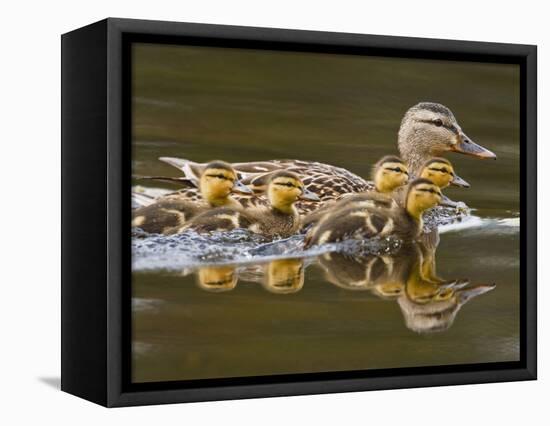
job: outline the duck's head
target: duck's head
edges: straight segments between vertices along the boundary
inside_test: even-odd
[[[231,290],[235,288],[238,280],[238,278],[235,267],[230,266],[214,266],[210,267],[204,267],[199,270],[197,274],[197,281],[200,288],[212,292],[222,292]]]
[[[265,277],[264,286],[269,292],[280,294],[286,294],[298,292],[303,286],[304,282],[304,267],[303,260],[299,259],[281,259],[279,260],[274,260],[268,264]]]
[[[433,158],[424,164],[419,175],[421,178],[425,178],[431,181],[441,189],[448,187],[451,184],[458,186],[468,188],[470,184],[456,174],[452,165],[451,162],[443,158]]]
[[[253,193],[250,189],[241,183],[237,178],[237,174],[229,164],[222,161],[213,161],[206,166],[200,178],[200,186],[201,194],[208,203],[214,206],[224,205],[227,201],[229,196],[232,191],[236,190],[240,192]]]
[[[440,203],[442,199],[442,194],[440,188],[431,181],[423,178],[418,178],[411,182],[409,185],[406,197],[406,210],[415,219],[420,220],[422,213],[426,210],[434,207]]]
[[[315,201],[319,201],[319,198],[313,193],[309,191],[304,187],[303,183],[297,174],[287,171],[279,171],[272,174],[268,184],[267,193],[271,206],[278,210],[285,212],[291,211],[294,203],[300,199]]]
[[[443,155],[448,152],[455,152],[484,159],[496,159],[496,155],[489,150],[475,143],[464,133],[450,109],[441,104],[429,102],[421,102],[409,109],[404,116],[400,127],[398,139],[398,146],[401,157],[407,162],[412,173],[417,175],[422,164],[429,158]]]
[[[404,162],[399,157],[393,156],[385,156],[376,163],[373,169],[373,180],[377,191],[383,193],[390,193],[407,182],[409,177],[408,169]]]

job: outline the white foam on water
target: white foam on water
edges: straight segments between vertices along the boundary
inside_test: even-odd
[[[510,218],[483,218],[472,215],[463,218],[461,221],[449,224],[442,225],[438,227],[439,233],[442,234],[453,232],[463,231],[476,229],[484,233],[494,233],[507,234],[519,232],[520,224],[520,217]]]

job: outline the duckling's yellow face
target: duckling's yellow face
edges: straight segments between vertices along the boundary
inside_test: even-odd
[[[207,168],[202,175],[200,181],[200,189],[203,196],[210,204],[215,205],[223,204],[229,196],[237,179],[236,173],[232,170],[223,168]]]
[[[384,162],[376,168],[374,178],[375,186],[378,192],[385,193],[389,193],[406,183],[409,177],[408,168],[403,163],[397,162]]]
[[[435,283],[431,283],[426,281],[421,281],[409,280],[407,283],[406,290],[408,298],[418,304],[426,304],[432,302],[438,302],[450,300],[454,297],[455,291],[450,288],[445,288]]]
[[[425,182],[421,182],[410,188],[407,199],[407,209],[413,216],[418,218],[426,210],[432,208],[439,204],[442,198],[442,194],[438,186],[432,183]]]
[[[444,162],[431,162],[423,168],[421,172],[420,177],[425,178],[431,181],[441,189],[448,187],[453,180],[455,176],[454,170],[451,164]]]
[[[226,266],[221,267],[204,267],[199,270],[197,276],[199,286],[203,289],[208,291],[217,292],[226,291],[234,289],[237,283],[237,275],[234,267]]]
[[[270,182],[268,186],[268,197],[271,204],[274,207],[281,210],[285,210],[291,207],[304,193],[304,186],[300,179],[288,176],[275,176]]]
[[[281,294],[298,292],[303,287],[304,281],[304,272],[303,261],[300,259],[283,259],[270,262],[267,268],[265,286],[271,292]]]

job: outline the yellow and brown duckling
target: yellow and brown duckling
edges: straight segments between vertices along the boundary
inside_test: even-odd
[[[330,212],[334,209],[340,209],[351,204],[371,199],[376,198],[376,193],[392,196],[398,189],[403,187],[407,182],[409,178],[409,174],[408,169],[404,162],[398,156],[389,155],[382,158],[373,166],[372,177],[375,190],[361,193],[346,194],[334,202],[325,204],[325,206],[303,217],[302,226],[304,230],[319,222],[324,215]]]
[[[442,190],[446,188],[452,184],[453,185],[465,188],[469,188],[469,184],[455,173],[453,166],[449,160],[437,157],[429,160],[424,164],[420,170],[419,177],[430,180]],[[404,205],[406,193],[406,187],[404,186],[395,189],[391,196],[401,205]],[[444,194],[440,205],[446,207],[455,207],[459,204],[447,198]]]
[[[391,194],[396,189],[406,184],[409,179],[409,173],[407,165],[398,156],[389,155],[383,157],[374,165],[373,170],[372,177],[375,189],[378,193]]]
[[[453,166],[449,160],[439,157],[428,160],[422,167],[419,177],[429,179],[441,189],[445,189],[452,184],[461,187],[468,188],[470,187],[469,183],[457,175],[454,170]]]
[[[181,227],[179,231],[190,229],[200,232],[228,231],[241,228],[266,237],[288,237],[296,233],[300,226],[300,217],[295,206],[296,202],[300,199],[316,200],[316,196],[305,189],[303,184],[297,174],[286,171],[280,171],[271,174],[267,189],[267,197],[270,203],[269,207],[264,206],[246,209],[239,207],[229,206],[210,210],[199,215],[187,224]]]
[[[198,183],[203,199],[198,202],[193,202],[187,199],[183,199],[174,194],[165,196],[150,205],[134,210],[132,216],[132,226],[140,228],[149,233],[156,233],[171,234],[176,232],[192,218],[203,212],[213,208],[225,206],[230,207],[240,207],[240,204],[231,197],[231,192],[237,189],[244,192],[252,192],[238,181],[236,173],[229,164],[221,161],[212,161],[204,170]]]
[[[423,227],[422,213],[426,210],[432,208],[440,203],[442,196],[439,187],[427,179],[420,178],[413,181],[408,185],[405,206],[399,206],[392,198],[382,194],[332,211],[324,216],[318,224],[307,233],[305,240],[305,247],[350,239],[364,240],[368,238],[394,236],[403,241],[412,241],[418,238]]]

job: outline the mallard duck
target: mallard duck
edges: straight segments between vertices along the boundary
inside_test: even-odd
[[[300,217],[295,207],[297,200],[301,198],[314,200],[318,197],[306,189],[297,174],[286,171],[279,171],[272,174],[267,189],[267,196],[271,206],[245,209],[241,207],[224,207],[210,210],[197,216],[187,224],[180,228],[180,232],[189,229],[200,232],[228,231],[239,228],[247,229],[254,233],[270,238],[277,237],[287,237],[293,235],[300,228]]]
[[[398,135],[398,149],[401,157],[407,165],[412,176],[418,177],[422,167],[430,158],[440,156],[448,152],[455,152],[484,159],[495,159],[496,155],[482,146],[475,144],[462,130],[452,112],[440,103],[422,102],[408,109],[402,120]],[[321,202],[302,201],[295,204],[301,214],[313,211],[321,207],[326,203],[337,199],[346,194],[369,191],[374,189],[374,184],[342,168],[322,163],[297,160],[271,160],[232,164],[244,183],[256,191],[264,191],[266,182],[265,175],[278,170],[287,170],[297,173],[303,181],[306,188],[318,196]],[[188,160],[162,156],[161,160],[176,167],[185,173],[185,178],[190,179],[200,174],[205,165]],[[197,191],[183,191],[180,196],[197,197]],[[176,181],[180,178],[172,178]]]
[[[376,237],[385,237],[393,235],[404,241],[412,241],[418,238],[423,227],[422,215],[424,211],[437,205],[443,199],[439,187],[427,179],[419,178],[410,183],[407,190],[405,206],[401,206],[392,198],[382,193],[371,197],[361,202],[353,203],[342,208],[333,210],[324,216],[319,223],[308,232],[305,239],[305,247],[331,242],[342,241],[348,239],[357,239],[361,240]]]
[[[237,188],[242,191],[252,192],[237,179],[237,175],[230,165],[221,161],[214,161],[209,163],[202,173],[198,183],[203,198],[198,203],[172,195],[163,196],[150,205],[134,210],[132,216],[132,226],[141,228],[144,232],[169,234],[174,233],[189,220],[193,217],[209,209],[223,206],[240,207],[240,204],[229,195]]]

